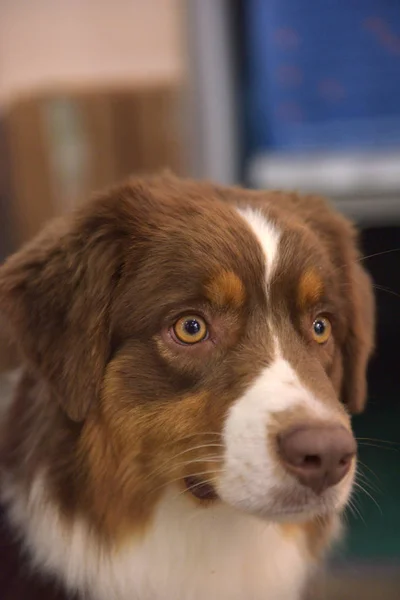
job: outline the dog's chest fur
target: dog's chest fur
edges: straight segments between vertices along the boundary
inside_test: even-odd
[[[44,500],[42,482],[37,481],[26,504],[21,498],[21,494],[14,495],[11,485],[6,492],[9,501],[14,496],[10,517],[18,529],[25,532],[26,546],[35,548],[33,565],[41,572],[53,573],[70,591],[79,590],[82,598],[93,600],[225,600],[296,600],[300,597],[312,563],[306,547],[306,540],[300,528],[296,534],[289,535],[277,525],[268,524],[258,519],[241,514],[226,506],[217,506],[202,510],[193,507],[192,501],[180,495],[178,490],[169,491],[161,503],[152,523],[143,536],[114,552],[106,551],[93,536],[84,522],[77,522],[71,527],[64,527],[52,505]]]

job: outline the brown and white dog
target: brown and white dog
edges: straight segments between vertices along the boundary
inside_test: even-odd
[[[353,227],[318,197],[227,188],[165,176],[132,181],[111,190],[50,227],[0,268],[0,307],[11,326],[25,361],[25,369],[2,432],[2,502],[9,535],[23,552],[24,577],[31,591],[55,584],[61,596],[101,600],[294,600],[301,597],[310,574],[337,532],[340,515],[349,499],[356,470],[356,447],[348,414],[363,409],[366,393],[365,372],[373,343],[374,309],[370,280],[361,267]]]

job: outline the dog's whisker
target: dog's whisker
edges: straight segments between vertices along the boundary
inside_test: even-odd
[[[400,248],[392,248],[386,250],[362,256],[356,260],[354,261],[345,263],[337,267],[334,271],[335,273],[348,267],[353,264],[361,263],[369,259],[392,253],[399,252]]]
[[[166,475],[172,472],[177,468],[181,469],[189,466],[193,464],[202,464],[210,462],[213,463],[222,463],[221,457],[218,455],[210,455],[203,458],[198,458],[186,461],[182,461],[171,465],[169,469],[162,470],[162,474]]]
[[[380,494],[382,493],[381,489],[375,484],[372,483],[367,477],[365,473],[364,473],[360,470],[358,470],[356,477],[356,481],[358,481],[362,484],[368,487],[371,491],[375,493]]]
[[[206,431],[204,432],[192,432],[180,437],[176,438],[172,441],[164,444],[164,447],[167,447],[171,445],[175,445],[192,438],[205,437],[210,436],[218,438],[220,441],[222,438],[222,432]]]
[[[400,299],[400,294],[397,292],[391,289],[381,285],[377,284],[374,283],[373,285],[374,289],[385,292],[394,296]]]
[[[351,513],[355,518],[359,518],[363,523],[365,526],[366,524],[365,519],[361,511],[357,506],[355,498],[351,498],[349,501],[348,506],[350,509]]]
[[[360,469],[358,472],[360,472],[365,476],[367,475],[362,472],[363,467],[364,468],[367,469],[376,480],[380,483],[381,483],[380,479],[373,469],[360,459],[358,457],[358,462]]]
[[[392,248],[386,250],[374,253],[362,257],[356,262],[362,262],[365,260],[376,257],[380,257],[379,256],[388,254],[398,252],[400,251],[400,248]]]
[[[379,504],[369,491],[365,489],[366,488],[359,483],[360,482],[355,481],[354,483],[355,487],[364,493],[371,499],[378,509],[381,515],[383,516],[383,512]]]
[[[345,509],[342,514],[342,518],[343,522],[346,526],[346,529],[349,523],[349,514],[351,518],[353,515],[350,504],[350,499],[347,504]]]
[[[191,475],[191,477],[197,477],[205,475],[211,475],[205,479],[202,477],[201,481],[194,483],[189,486],[185,486],[184,489],[177,493],[175,497],[179,497],[188,493],[204,485],[208,485],[215,486],[218,481],[218,475],[224,474],[224,470],[219,471],[206,471],[202,473]],[[180,482],[180,479],[176,480]]]
[[[206,444],[208,438],[215,438],[208,441],[222,444],[222,432],[205,431],[207,432],[193,432],[183,436],[171,439],[170,441],[163,443],[159,445],[159,449],[163,449],[167,450],[177,446],[183,442],[193,439],[193,441],[197,441],[193,438],[203,437],[207,439],[203,440]]]
[[[366,442],[360,441],[362,442],[358,442],[359,446],[377,448],[383,450],[389,451],[396,452],[396,453],[400,451],[400,448],[398,448],[390,446],[381,445],[376,443]]]
[[[191,472],[187,474],[184,474],[179,477],[167,480],[160,485],[150,489],[149,492],[153,493],[165,488],[178,482],[183,482],[185,478],[190,477],[201,477],[204,475],[215,475],[215,479],[219,475],[225,471],[222,469],[209,469],[207,470],[199,471],[195,472]],[[207,483],[208,480],[202,479],[201,483]],[[188,488],[185,488],[185,492]]]
[[[222,458],[220,454],[208,454],[203,456],[192,458],[175,462],[175,458],[160,466],[160,468],[156,471],[150,471],[148,475],[150,478],[158,473],[158,472],[167,473],[174,469],[178,467],[183,467],[195,463],[203,463],[208,461],[217,462],[222,462]]]
[[[380,439],[376,438],[364,437],[357,437],[356,440],[359,441],[367,441],[385,444],[400,446],[400,443],[395,441]]]
[[[347,522],[348,513],[350,513],[350,516],[355,517],[357,518],[358,514],[357,516],[356,513],[354,509],[354,504],[351,498],[350,498],[347,503],[346,508],[343,514]]]
[[[144,479],[146,481],[159,474],[164,472],[171,464],[175,467],[175,460],[181,456],[199,450],[203,450],[209,448],[220,448],[225,446],[223,444],[215,443],[208,444],[204,444],[188,448],[180,452],[169,458],[160,465],[159,465],[154,469],[149,472]]]
[[[380,495],[383,494],[382,489],[376,482],[372,482],[369,478],[367,478],[366,474],[359,472],[357,475],[357,481],[359,480],[360,482],[364,484],[375,493]]]
[[[373,283],[372,286],[375,290],[382,291],[389,294],[394,296],[400,299],[400,293],[397,292],[385,286],[380,285],[380,284]],[[351,284],[347,282],[342,282],[341,284],[341,288],[350,288],[352,284]]]

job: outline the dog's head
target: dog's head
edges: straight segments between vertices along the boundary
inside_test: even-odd
[[[79,469],[83,505],[105,522],[114,524],[147,519],[168,487],[177,485],[196,502],[223,501],[245,511],[271,519],[317,516],[343,508],[354,480],[356,450],[348,413],[362,410],[365,399],[365,372],[373,341],[373,302],[369,278],[361,268],[352,227],[318,198],[275,193],[258,193],[178,180],[167,176],[117,187],[49,229],[14,256],[0,269],[0,305],[9,320],[30,369],[41,376],[64,415],[80,424],[72,456]]]

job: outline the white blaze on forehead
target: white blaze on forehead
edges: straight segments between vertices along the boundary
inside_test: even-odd
[[[239,213],[246,221],[252,230],[262,248],[266,263],[266,282],[269,283],[277,265],[279,245],[281,234],[276,225],[269,221],[265,215],[259,210],[248,208],[243,209],[238,209]]]

